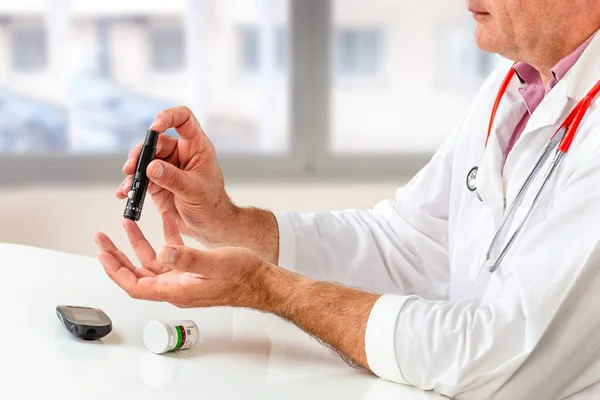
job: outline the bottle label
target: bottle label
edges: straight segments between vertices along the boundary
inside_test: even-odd
[[[176,334],[177,334],[176,338],[176,342],[175,346],[172,351],[174,351],[191,348],[193,343],[193,338],[196,333],[191,331],[195,331],[195,327],[191,326],[187,327],[180,325],[174,326]]]
[[[174,349],[175,351],[180,349],[185,342],[186,338],[186,334],[185,330],[183,326],[176,326],[175,329],[177,333],[177,341]]]

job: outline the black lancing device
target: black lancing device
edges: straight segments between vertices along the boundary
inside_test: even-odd
[[[146,135],[145,142],[142,148],[138,161],[133,179],[131,190],[128,194],[128,198],[123,217],[135,221],[140,220],[144,202],[149,182],[146,171],[147,167],[154,159],[156,152],[156,148],[159,136],[159,132],[148,130]]]

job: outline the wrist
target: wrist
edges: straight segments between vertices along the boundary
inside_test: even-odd
[[[230,229],[232,242],[230,245],[247,248],[253,251],[266,261],[273,264],[277,264],[279,255],[279,231],[276,218],[272,212],[260,209],[247,207],[236,207],[232,214],[232,222],[233,226]]]
[[[276,314],[281,317],[289,319],[294,312],[295,296],[301,293],[305,293],[314,282],[308,278],[268,263],[263,263],[259,270],[255,279],[256,285],[256,303],[254,308],[260,311]]]

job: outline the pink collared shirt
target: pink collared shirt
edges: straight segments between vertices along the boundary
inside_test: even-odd
[[[507,156],[525,129],[530,117],[546,96],[559,82],[579,59],[592,40],[595,34],[587,40],[575,51],[557,63],[555,67],[551,70],[553,77],[545,89],[540,74],[535,68],[528,64],[524,63],[517,63],[514,68],[518,76],[522,83],[522,87],[518,89],[527,106],[527,110],[515,130],[506,150],[505,155]]]

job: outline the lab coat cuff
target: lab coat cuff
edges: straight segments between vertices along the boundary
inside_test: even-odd
[[[399,364],[396,352],[396,330],[398,318],[402,308],[406,302],[411,297],[392,295],[383,295],[378,299],[373,308],[368,319],[365,337],[365,349],[367,358],[367,362],[372,372],[379,377],[386,380],[407,385],[410,385],[403,377]]]
[[[291,270],[295,269],[296,260],[295,229],[289,213],[280,213],[274,212],[277,221],[279,232],[279,254],[278,265],[286,269]]]

